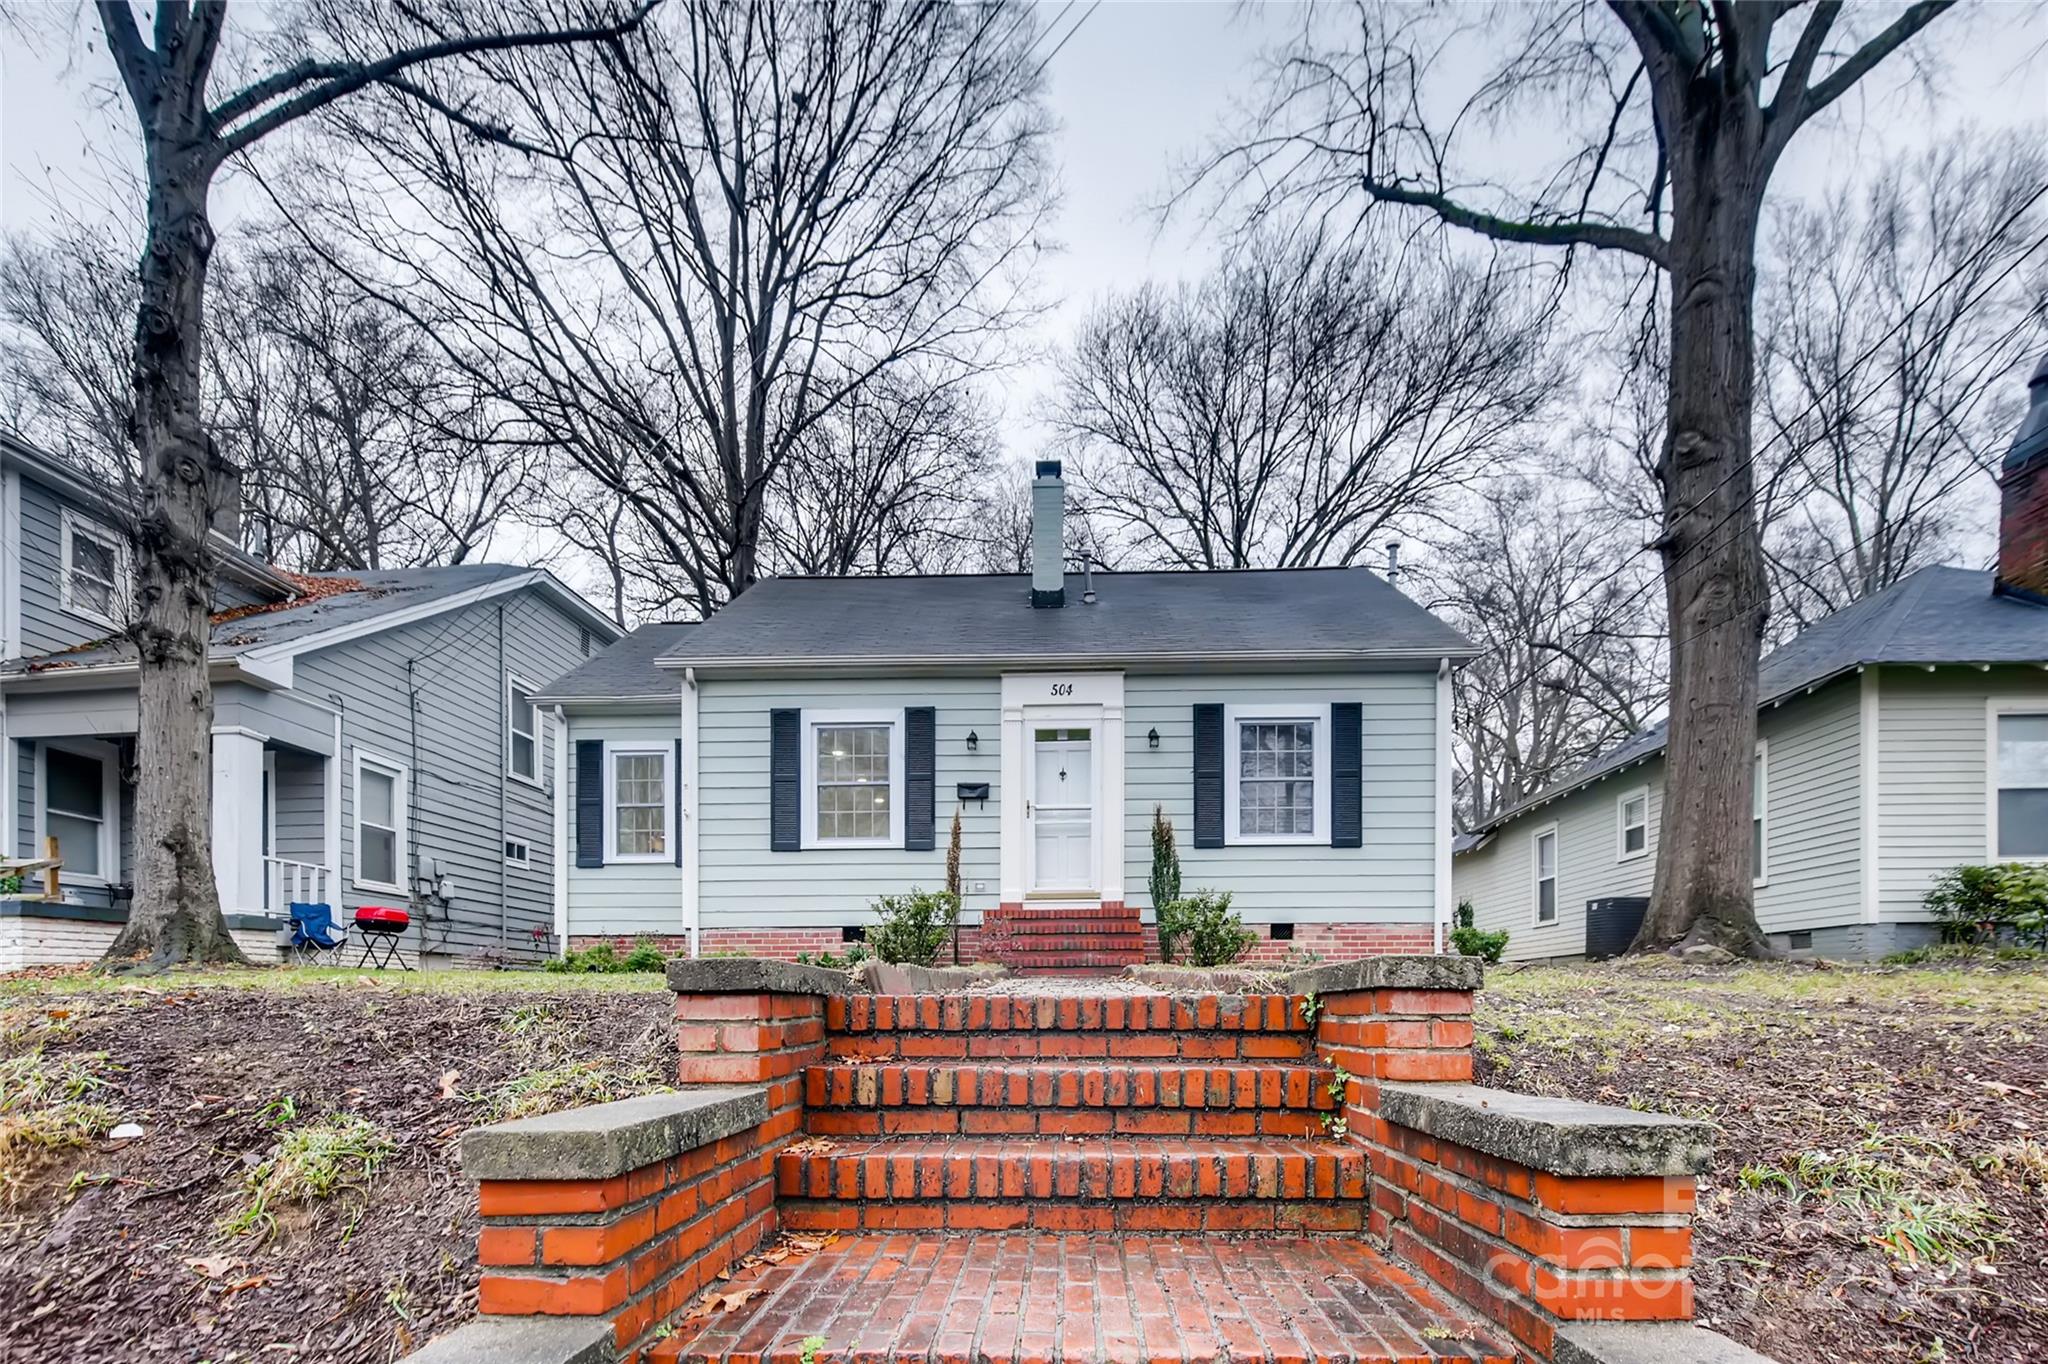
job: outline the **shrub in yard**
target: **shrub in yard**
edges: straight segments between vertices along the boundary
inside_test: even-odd
[[[622,958],[610,943],[599,943],[580,951],[573,951],[560,958],[548,961],[545,970],[560,973],[598,973],[663,972],[668,958],[655,943],[642,939]]]
[[[1155,911],[1179,899],[1181,890],[1181,873],[1173,826],[1164,814],[1162,805],[1156,804],[1151,834],[1152,862],[1149,880],[1150,898]]]
[[[893,964],[936,965],[960,912],[958,898],[946,892],[928,892],[913,888],[908,894],[880,897],[872,905],[881,922],[867,933],[868,947],[883,961]]]
[[[1237,960],[1256,940],[1256,935],[1245,929],[1239,916],[1230,909],[1231,894],[1197,890],[1193,895],[1174,898],[1157,908],[1158,926],[1162,957],[1170,962],[1184,961],[1198,967],[1225,966]]]
[[[1922,900],[1937,922],[1944,943],[1994,944],[2008,937],[2021,948],[2048,949],[2048,866],[2020,863],[1957,866],[1938,878]]]
[[[1484,931],[1465,923],[1461,923],[1452,930],[1451,941],[1457,952],[1466,957],[1478,957],[1489,964],[1499,964],[1510,936],[1507,930]]]

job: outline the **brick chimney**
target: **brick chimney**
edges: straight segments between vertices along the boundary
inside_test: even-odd
[[[2030,403],[2019,431],[2003,463],[2000,479],[2001,507],[1998,566],[1993,591],[2048,601],[2048,357],[2042,358],[2029,380]]]
[[[1055,460],[1038,460],[1031,486],[1032,556],[1031,605],[1037,608],[1064,607],[1064,538],[1063,534],[1064,490],[1061,461]],[[2048,495],[2048,477],[2042,480],[2044,495]]]

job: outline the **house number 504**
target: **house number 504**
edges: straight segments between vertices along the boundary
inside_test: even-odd
[[[1067,682],[1056,682],[1051,684],[1050,695],[1057,697],[1073,696],[1075,683]]]

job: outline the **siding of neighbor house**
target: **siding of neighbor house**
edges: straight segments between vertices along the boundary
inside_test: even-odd
[[[1187,677],[1130,675],[1125,680],[1125,780],[1124,828],[1126,902],[1145,905],[1153,807],[1163,805],[1178,831],[1186,887],[1228,890],[1247,921],[1428,923],[1433,909],[1435,677],[1420,672],[1356,675]],[[963,907],[970,921],[997,905],[1000,888],[1001,683],[991,678],[702,680],[699,691],[701,910],[705,929],[829,926],[857,923],[879,895],[943,885],[946,837],[958,782],[988,782],[990,800],[963,808]],[[1203,702],[1280,705],[1348,700],[1363,704],[1364,847],[1350,850],[1321,846],[1193,848],[1192,705]],[[772,853],[769,847],[769,711],[777,707],[820,710],[917,706],[936,707],[936,846],[933,850],[865,849]],[[676,869],[661,864],[570,869],[571,934],[679,932],[681,908]],[[677,723],[653,710],[640,714],[571,716],[571,739],[674,739]],[[978,734],[978,752],[966,752],[968,731]],[[1161,746],[1152,751],[1146,735],[1157,727]]]
[[[498,666],[498,611],[503,605],[505,668],[536,688],[581,660],[580,623],[531,592],[469,606],[302,656],[295,661],[295,690],[336,703],[343,711],[341,901],[346,908],[391,901],[391,893],[356,887],[354,756],[359,749],[409,767],[410,860],[424,872],[431,862],[456,881],[456,893],[447,911],[436,910],[423,929],[424,950],[461,955],[505,949],[517,955],[534,956],[533,929],[552,930],[552,742],[543,717],[539,739],[542,786],[506,777],[503,750],[504,677]],[[505,791],[504,837],[524,841],[531,849],[531,867],[506,866],[500,841],[499,790]],[[409,659],[419,694],[416,762],[407,700]],[[497,893],[501,875],[505,886],[502,941]]]
[[[1587,906],[1588,900],[1649,895],[1660,836],[1664,764],[1661,756],[1536,809],[1500,828],[1485,847],[1454,859],[1454,895],[1473,902],[1477,927],[1510,932],[1507,957],[1514,960],[1583,954]],[[1786,933],[1861,921],[1859,743],[1860,693],[1853,677],[1761,713],[1758,731],[1767,744],[1766,809],[1767,883],[1755,892],[1759,920],[1766,933]],[[1558,833],[1558,919],[1553,925],[1535,926],[1535,836],[1554,824]],[[1620,860],[1619,813],[1622,797],[1643,787],[1649,794],[1647,854]]]
[[[577,867],[576,825],[573,813],[578,795],[573,744],[582,740],[650,743],[672,751],[679,733],[678,707],[672,702],[636,714],[566,715],[571,761],[564,777],[569,818],[568,845],[561,854],[570,860],[568,883],[569,927],[571,934],[678,934],[684,931],[680,868],[673,863],[614,863],[596,867]]]
[[[1909,922],[1928,919],[1920,900],[1935,877],[1953,866],[1985,862],[1990,857],[1988,748],[1989,698],[2048,704],[2048,673],[2036,668],[2006,667],[1985,671],[1947,667],[1932,673],[1910,668],[1882,669],[1879,696],[1880,732],[1880,901],[1883,920]]]

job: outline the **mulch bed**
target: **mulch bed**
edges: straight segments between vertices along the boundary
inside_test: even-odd
[[[487,1115],[496,1087],[515,1077],[593,1056],[648,1089],[675,1073],[669,994],[551,990],[537,977],[534,991],[405,992],[353,981],[291,989],[229,987],[64,994],[59,987],[9,1002],[7,1051],[19,1048],[25,1014],[52,1054],[106,1052],[119,1064],[108,1103],[147,1132],[141,1139],[56,1152],[14,1207],[0,1207],[0,1361],[70,1361],[391,1360],[475,1314],[476,1190],[459,1172],[459,1133]],[[397,1147],[360,1194],[345,1190],[322,1202],[283,1211],[273,1236],[224,1234],[215,1224],[244,1199],[244,1173],[277,1139],[261,1108],[286,1095],[301,1121],[352,1112],[378,1124]]]
[[[1714,1167],[1702,1183],[1695,1243],[1698,1315],[1715,1328],[1787,1364],[1839,1364],[1843,1361],[1977,1361],[2036,1364],[2048,1359],[2048,1164],[2025,1165],[2016,1155],[2030,1139],[2037,1163],[2048,1154],[2048,1013],[2029,1005],[2039,990],[2000,1008],[2000,980],[2040,985],[2039,967],[1968,973],[1975,1001],[1959,1000],[1928,972],[1926,990],[1895,988],[1913,976],[1786,966],[1775,984],[1768,973],[1669,968],[1541,971],[1506,981],[1480,995],[1481,1084],[1709,1117],[1723,1129]],[[2003,1242],[1941,1265],[1876,1244],[1895,1226],[1895,1200],[1842,1178],[1835,1193],[1818,1186],[1854,1161],[1874,1162],[1904,1181],[1908,1203],[1982,1204]],[[1798,1162],[1808,1152],[1823,1153],[1802,1177]],[[1768,1173],[1781,1172],[1800,1187],[1796,1195]]]

